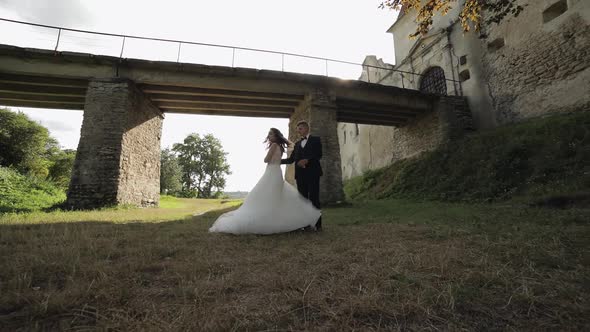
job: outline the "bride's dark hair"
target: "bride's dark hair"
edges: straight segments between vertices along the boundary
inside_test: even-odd
[[[275,128],[270,128],[270,132],[272,132],[277,140],[273,143],[269,138],[269,136],[267,136],[264,142],[264,143],[268,143],[267,149],[268,148],[270,148],[271,144],[274,143],[278,144],[281,149],[283,153],[291,143],[289,140],[287,140],[279,130]]]

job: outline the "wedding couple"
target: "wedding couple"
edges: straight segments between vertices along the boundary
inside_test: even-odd
[[[322,147],[320,137],[309,135],[309,123],[302,121],[297,124],[297,131],[301,138],[296,144],[290,157],[286,159],[280,159],[290,143],[277,128],[271,128],[265,141],[268,145],[268,152],[263,162],[268,164],[262,177],[247,196],[239,209],[221,215],[208,231],[238,234],[267,234],[288,232],[300,229],[314,229],[318,231],[322,229],[319,193],[319,184],[322,173],[320,162],[322,155]],[[284,181],[280,165],[295,163],[295,177],[297,185],[297,189]]]

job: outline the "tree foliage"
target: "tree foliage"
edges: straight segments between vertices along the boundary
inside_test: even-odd
[[[59,187],[65,190],[68,188],[70,181],[73,167],[76,155],[76,151],[69,149],[62,150],[58,150],[51,154],[48,158],[50,163],[49,170],[48,179],[53,182]]]
[[[227,153],[224,152],[220,141],[211,134],[206,135],[202,137],[198,134],[194,133],[186,137],[182,143],[173,144],[173,150],[176,154],[178,158],[178,162],[182,169],[182,194],[188,197],[211,198],[220,196],[226,184],[226,175],[231,174],[226,158]]]
[[[182,169],[175,154],[169,149],[165,149],[161,151],[161,161],[160,188],[160,192],[164,194],[175,195],[179,194],[182,189]]]
[[[520,12],[524,9],[523,6],[517,4],[517,0],[467,0],[463,3],[459,17],[462,27],[465,32],[469,31],[473,28],[478,32],[481,28],[482,23],[488,24],[501,22],[508,15],[518,16]],[[387,8],[399,10],[403,7],[406,12],[418,11],[416,21],[418,26],[415,32],[410,37],[427,34],[433,22],[433,18],[437,13],[443,15],[447,14],[455,5],[460,5],[458,0],[386,0],[380,3],[380,8]],[[484,11],[486,15],[485,21],[483,15]]]
[[[47,157],[59,150],[58,142],[50,136],[48,129],[35,122],[22,112],[13,112],[4,108],[0,108],[0,152],[0,166],[12,167],[24,174],[28,174],[44,178],[48,176],[51,162]]]
[[[32,120],[25,114],[21,112],[13,112],[8,109],[0,108],[0,162],[0,166],[12,168],[22,174],[35,177],[41,180],[48,180],[52,182],[59,188],[64,190],[68,187],[76,154],[76,150],[62,150],[56,140],[49,135],[48,129]]]

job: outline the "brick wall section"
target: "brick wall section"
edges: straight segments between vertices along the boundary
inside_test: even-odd
[[[440,116],[435,112],[429,112],[429,113],[419,116],[404,126],[399,128],[392,128],[393,132],[393,144],[392,149],[393,157],[393,161],[399,160],[415,156],[423,152],[432,150],[438,146],[441,142],[443,133],[440,123]],[[379,144],[377,141],[375,144]]]
[[[299,139],[296,129],[296,123],[302,120],[307,121],[310,125],[312,135],[316,135],[321,138],[323,153],[321,163],[324,174],[320,180],[320,200],[322,204],[329,204],[345,200],[342,185],[342,175],[340,149],[338,138],[336,115],[336,108],[330,97],[321,91],[317,91],[307,95],[305,99],[292,115],[289,125],[289,139],[294,142],[298,141]],[[287,182],[294,184],[294,168],[291,166],[287,168],[286,175]]]
[[[550,31],[539,30],[515,45],[508,44],[493,52],[487,52],[483,59],[484,67],[499,123],[508,123],[523,118],[534,116],[553,111],[568,111],[590,107],[590,94],[582,92],[573,99],[574,93],[570,87],[559,85],[570,83],[577,75],[585,75],[585,80],[571,86],[580,88],[580,84],[588,84],[590,80],[590,27],[578,14],[574,14],[557,29]]]
[[[149,205],[157,205],[159,200],[159,180],[160,140],[163,118],[159,110],[149,103],[132,82],[121,80],[110,80],[108,81],[94,81],[89,84],[86,98],[83,123],[66,204],[73,208],[94,208],[118,204]]]
[[[399,160],[414,156],[424,152],[433,150],[443,142],[463,136],[465,132],[473,130],[472,117],[465,98],[454,96],[440,96],[437,102],[435,102],[433,111],[418,117],[403,127],[393,129],[393,161]]]

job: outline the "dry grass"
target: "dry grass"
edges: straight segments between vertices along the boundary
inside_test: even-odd
[[[5,330],[213,330],[481,330],[587,330],[590,326],[589,210],[549,210],[486,205],[465,205],[391,200],[366,202],[325,210],[324,233],[295,233],[271,236],[235,236],[207,233],[207,229],[219,213],[160,223],[115,223],[102,221],[33,223],[25,220],[0,223],[0,327]]]

